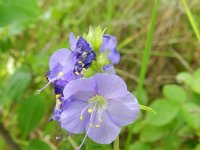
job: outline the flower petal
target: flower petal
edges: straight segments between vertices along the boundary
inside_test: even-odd
[[[96,93],[96,85],[94,80],[92,79],[94,78],[87,78],[83,79],[80,79],[74,80],[68,83],[64,89],[63,92],[65,100],[66,99],[70,98],[71,97],[75,98],[73,99],[83,100],[87,100],[93,97]]]
[[[103,51],[109,50],[109,52],[108,59],[113,63],[111,64],[116,64],[118,63],[120,59],[120,55],[116,48],[117,42],[117,41],[116,37],[109,35],[104,35],[102,40],[102,44],[100,50],[100,52],[105,52]]]
[[[116,46],[117,45],[117,41],[116,37],[106,34],[105,36],[104,34],[102,41],[102,45],[100,49],[101,53],[102,52],[109,49],[109,50],[113,50]]]
[[[62,113],[60,117],[61,125],[61,127],[68,131],[72,133],[83,133],[85,129],[86,122],[88,121],[89,115],[86,110],[82,116],[83,120],[80,120],[80,116],[82,111],[87,105],[87,103],[82,101],[72,101],[70,102],[66,102]]]
[[[98,90],[98,94],[103,96],[108,99],[121,97],[127,94],[127,87],[124,81],[118,76],[113,74],[101,73],[97,73],[97,74],[93,76],[97,84]]]
[[[107,110],[109,115],[116,124],[120,126],[125,126],[134,122],[138,117],[140,110],[138,102],[136,98],[130,93],[125,96],[120,98],[109,100],[109,104],[107,108]]]
[[[113,64],[118,64],[120,60],[120,55],[116,48],[114,50],[110,51],[109,56],[108,54],[108,58],[112,63]]]
[[[112,64],[109,64],[103,67],[105,73],[114,74],[116,74],[114,67]]]
[[[69,57],[71,53],[68,49],[65,48],[57,50],[55,53],[53,53],[49,60],[49,65],[51,71],[57,64],[62,64],[60,65],[65,66],[67,64]]]
[[[75,37],[73,33],[70,33],[69,39],[70,47],[72,51],[76,48],[77,39]]]
[[[101,122],[100,126],[96,127],[94,124],[94,127],[90,127],[89,129],[89,124],[87,125],[89,130],[88,133],[88,137],[89,137],[94,141],[100,144],[109,144],[115,140],[119,134],[120,132],[120,127],[116,125],[116,124],[111,121],[108,115],[108,113],[107,115],[105,111],[104,114],[103,112],[101,119],[102,117],[103,122]]]

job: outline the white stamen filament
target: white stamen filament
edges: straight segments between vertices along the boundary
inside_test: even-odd
[[[85,136],[82,141],[80,145],[77,149],[78,150],[80,150],[84,143],[86,139],[91,128],[92,126],[93,128],[92,120],[95,116],[96,115],[96,111],[93,111],[90,117],[90,121],[88,129]],[[88,106],[89,108],[89,105],[88,105],[81,111],[84,112],[85,111]],[[95,103],[94,108],[93,106],[92,110],[96,110],[95,109],[97,103]]]
[[[81,112],[80,119],[81,120],[83,120],[83,116],[82,118],[84,111],[85,113],[85,110],[90,106],[88,105],[86,106],[85,106]]]
[[[37,90],[37,93],[40,94],[44,89],[48,87],[48,85],[58,79],[63,76],[63,73],[61,72],[59,72],[57,77],[56,77],[50,81],[43,87],[41,89]]]

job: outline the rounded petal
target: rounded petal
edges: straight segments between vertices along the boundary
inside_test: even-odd
[[[106,50],[111,50],[115,49],[116,45],[117,45],[117,41],[116,37],[109,35],[104,35],[102,40],[102,44],[100,50],[102,52]]]
[[[100,52],[105,52],[103,51],[109,50],[109,52],[108,59],[113,63],[111,64],[115,64],[119,63],[120,57],[120,55],[116,48],[117,42],[117,41],[116,37],[108,35],[104,35],[102,40],[102,44],[100,50]]]
[[[125,126],[134,122],[138,117],[140,110],[138,102],[136,98],[130,93],[125,96],[120,98],[109,100],[109,104],[107,108],[108,113],[109,115],[116,124],[120,126]]]
[[[63,92],[65,100],[66,99],[71,98],[69,97],[74,97],[71,99],[82,100],[87,100],[93,97],[96,93],[96,85],[94,80],[92,79],[94,78],[83,78],[85,79],[80,79],[74,80],[68,83],[64,89]]]
[[[94,126],[89,128],[89,124],[87,125],[89,130],[88,131],[88,137],[90,138],[97,143],[102,144],[109,144],[115,140],[116,139],[120,132],[120,127],[116,125],[116,124],[111,121],[108,115],[108,113],[107,115],[105,111],[102,115],[102,119],[103,121],[99,127]]]
[[[118,64],[120,60],[120,55],[118,51],[116,50],[118,49],[114,49],[112,52],[111,50],[108,56],[108,58],[112,63],[113,64]]]
[[[127,87],[124,81],[118,76],[113,74],[101,73],[97,73],[97,74],[93,76],[97,84],[98,94],[103,96],[108,99],[116,98],[121,97],[125,95],[127,95]]]
[[[60,119],[61,127],[68,131],[72,133],[83,133],[85,129],[86,124],[88,120],[89,116],[86,110],[82,115],[83,120],[80,120],[81,113],[83,109],[87,106],[87,103],[83,101],[72,101],[70,102],[66,102],[62,113],[60,117]]]
[[[71,53],[68,49],[65,48],[57,50],[55,53],[53,53],[49,60],[49,65],[51,71],[57,64],[62,64],[60,65],[65,66],[67,64],[69,57]]]

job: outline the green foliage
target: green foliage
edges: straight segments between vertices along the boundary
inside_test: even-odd
[[[0,27],[3,26],[9,25],[13,23],[18,23],[29,20],[33,20],[38,14],[38,8],[36,4],[37,1],[35,0],[31,0],[31,2],[26,0],[1,0],[0,5]]]
[[[182,85],[172,84],[168,84],[164,85],[162,90],[163,92],[163,97],[159,99],[155,99],[150,105],[151,108],[157,112],[157,115],[153,115],[152,113],[147,113],[144,121],[140,123],[137,123],[136,129],[136,133],[140,134],[139,142],[146,143],[152,143],[150,147],[154,147],[153,143],[157,142],[161,142],[159,145],[160,147],[164,147],[165,150],[176,149],[180,149],[181,146],[183,146],[185,150],[198,148],[198,140],[194,140],[197,135],[199,138],[200,128],[200,119],[199,115],[200,107],[200,96],[196,89],[195,91],[193,86],[198,78],[200,78],[200,72],[198,68],[194,73],[183,72],[178,74],[176,78],[181,83],[185,83]],[[158,145],[154,146],[158,147]]]
[[[26,136],[35,128],[36,128],[39,123],[44,116],[44,111],[45,105],[44,98],[40,96],[33,96],[28,99],[22,102],[19,111],[18,116],[18,120],[19,126],[24,136]]]
[[[157,99],[149,106],[152,108],[157,112],[157,115],[154,115],[150,113],[147,114],[147,118],[146,118],[147,120],[151,125],[158,126],[164,125],[171,122],[176,116],[179,110],[179,104],[175,102],[171,101],[167,99]]]
[[[200,46],[195,37],[199,38],[199,29],[200,21],[199,17],[200,11],[200,4],[199,0],[194,0],[189,3],[189,0],[181,0],[182,4],[178,0],[170,1],[165,0],[158,3],[157,1],[153,8],[152,1],[145,0],[141,1],[131,0],[110,0],[103,2],[100,0],[93,1],[89,0],[77,0],[73,1],[65,0],[60,1],[22,0],[0,0],[0,103],[0,120],[15,143],[22,149],[35,150],[47,150],[51,149],[64,150],[72,150],[80,144],[85,135],[74,135],[69,139],[65,137],[66,133],[63,133],[63,141],[56,141],[55,138],[59,134],[60,128],[56,122],[49,122],[56,99],[52,95],[52,86],[48,86],[42,94],[44,97],[32,95],[45,84],[46,80],[42,77],[48,70],[48,60],[50,55],[56,50],[63,47],[67,47],[69,33],[74,32],[77,36],[88,30],[89,25],[97,27],[96,29],[91,28],[88,35],[84,34],[93,44],[96,51],[100,46],[104,30],[97,26],[107,27],[108,33],[116,36],[118,41],[118,49],[121,54],[121,62],[116,67],[117,72],[126,82],[130,91],[136,91],[136,96],[139,100],[143,110],[138,119],[131,127],[123,128],[120,137],[120,149],[124,150],[126,145],[128,150],[200,150],[199,140],[200,136],[199,107],[200,109],[200,69],[195,69],[200,65],[199,62],[200,57],[199,52]],[[114,145],[100,145],[93,142],[87,138],[86,142],[83,147],[85,149],[111,150]],[[7,144],[5,136],[0,135],[0,149],[4,150],[11,149],[10,144]],[[85,71],[85,76],[91,76],[99,68],[97,62],[93,63],[92,70]],[[107,54],[105,53],[98,63],[103,64],[107,64]],[[152,110],[157,111],[155,115]],[[9,63],[12,57],[13,62]],[[126,142],[128,137],[130,141]]]
[[[51,150],[51,149],[48,144],[40,140],[32,140],[28,146],[26,150]]]
[[[1,101],[2,103],[7,104],[11,101],[14,100],[20,101],[21,100],[24,93],[30,84],[31,80],[31,75],[28,69],[26,68],[19,68],[21,69],[17,69],[13,74],[13,75],[8,78],[5,84],[5,88],[1,90],[4,90],[3,101]]]
[[[185,120],[188,124],[191,127],[195,129],[199,129],[200,127],[200,119],[199,114],[200,108],[197,104],[191,103],[187,103],[183,105],[182,110],[182,114]]]
[[[176,101],[177,102],[182,103],[187,100],[187,96],[186,93],[183,88],[177,85],[173,84],[169,85],[165,85],[163,89],[163,93],[166,98],[170,100]]]
[[[130,145],[129,150],[150,150],[149,146],[146,144],[139,141],[138,143],[138,141],[134,143],[135,144]]]

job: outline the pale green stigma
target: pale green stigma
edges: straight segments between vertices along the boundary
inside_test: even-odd
[[[92,105],[96,103],[97,104],[99,108],[105,108],[107,105],[108,104],[106,98],[102,96],[98,95],[95,96],[91,99],[89,101],[90,104]]]

